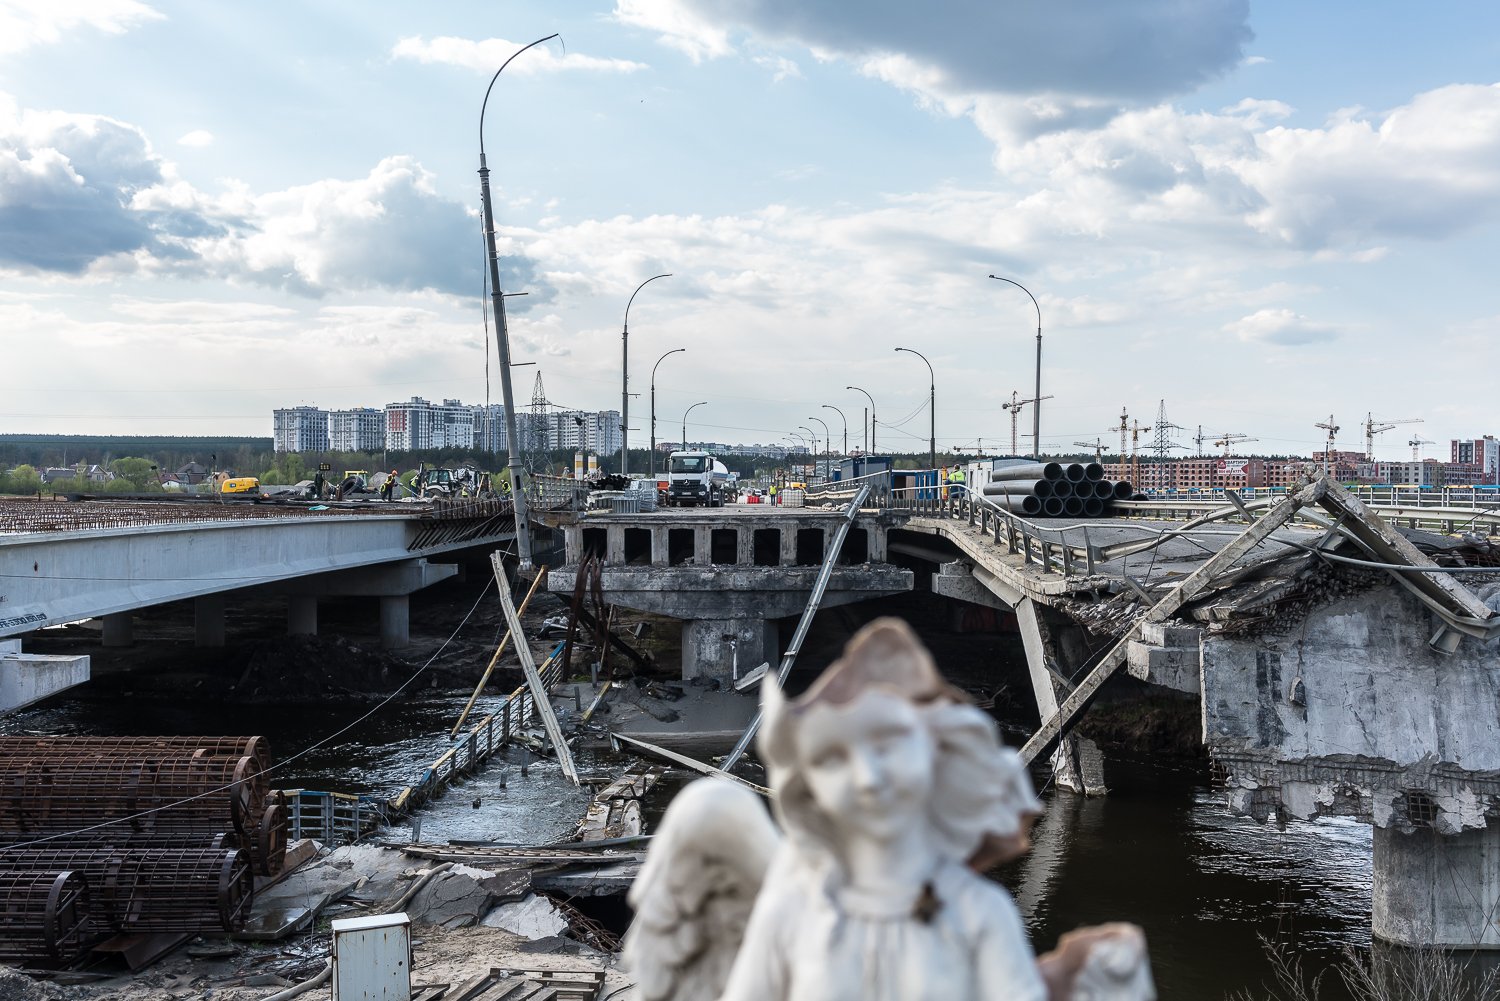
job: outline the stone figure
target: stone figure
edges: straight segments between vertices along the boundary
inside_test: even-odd
[[[1147,1001],[1154,998],[1142,933],[1132,925],[1109,925],[1069,933],[1054,952],[1037,961],[1009,893],[979,873],[1027,851],[1030,825],[1042,810],[1018,754],[1001,746],[994,722],[942,679],[925,648],[901,620],[882,619],[863,629],[806,694],[788,702],[771,676],[765,684],[759,750],[769,774],[779,835],[753,792],[723,780],[704,779],[683,790],[668,811],[629,900],[638,913],[624,944],[642,998],[654,1001]]]

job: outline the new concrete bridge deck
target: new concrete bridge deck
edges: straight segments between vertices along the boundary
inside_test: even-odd
[[[0,637],[18,635],[52,624],[102,617],[106,645],[128,643],[131,610],[189,598],[196,599],[197,640],[203,646],[223,645],[225,594],[248,588],[273,588],[288,596],[291,632],[315,633],[318,595],[361,595],[379,598],[382,638],[391,645],[406,643],[408,594],[452,575],[456,569],[430,560],[472,546],[491,548],[515,539],[509,503],[481,502],[436,505],[392,503],[301,504],[203,501],[53,502],[13,500],[0,503]]]

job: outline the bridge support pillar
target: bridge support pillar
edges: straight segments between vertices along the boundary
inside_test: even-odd
[[[132,617],[131,612],[120,612],[106,615],[102,617],[102,645],[106,647],[126,647],[132,645],[133,640]]]
[[[664,527],[650,527],[651,551],[651,565],[657,567],[666,567],[670,565],[669,554],[668,529]]]
[[[606,530],[606,549],[605,562],[612,564],[621,564],[625,562],[625,530],[623,526],[609,525]]]
[[[195,646],[199,648],[220,648],[225,646],[226,638],[226,601],[222,593],[198,596],[194,601]]]
[[[777,655],[778,632],[775,621],[760,619],[691,619],[683,622],[682,647],[682,679],[687,680],[697,677],[713,677],[726,684],[731,683],[736,671],[741,676],[766,661],[774,661]]]
[[[1408,834],[1392,828],[1376,827],[1373,832],[1373,875],[1372,930],[1376,938],[1407,947],[1434,946],[1456,949],[1500,949],[1500,916],[1494,903],[1500,898],[1500,825],[1493,823],[1484,828],[1447,836],[1427,827]]]
[[[711,530],[705,527],[694,527],[693,532],[694,560],[695,565],[705,567],[712,565]]]
[[[1057,713],[1060,700],[1066,696],[1066,688],[1059,678],[1057,639],[1044,617],[1043,609],[1031,598],[1022,598],[1015,607],[1026,654],[1027,665],[1040,718],[1044,722]],[[1104,795],[1107,791],[1103,778],[1102,755],[1092,740],[1069,735],[1061,741],[1052,759],[1054,779],[1061,788],[1088,795]]]
[[[782,527],[780,533],[779,566],[794,566],[797,562],[797,529],[793,527]]]
[[[387,648],[395,648],[407,646],[410,642],[409,625],[409,599],[407,595],[390,595],[380,597],[380,633],[382,645]]]
[[[290,594],[288,598],[288,621],[287,630],[289,635],[317,635],[317,596],[310,594]]]

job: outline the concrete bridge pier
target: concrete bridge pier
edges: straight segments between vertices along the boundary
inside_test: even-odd
[[[194,601],[195,647],[200,648],[222,648],[226,641],[226,600],[222,593],[198,596]]]
[[[1375,827],[1373,833],[1372,932],[1379,939],[1403,946],[1500,950],[1500,825],[1493,824],[1449,835],[1425,827],[1406,834],[1395,828]]]
[[[685,681],[701,676],[735,680],[764,662],[775,664],[778,658],[778,625],[774,619],[739,618],[735,619],[690,619],[683,622],[682,643],[682,676]]]
[[[313,635],[317,633],[317,602],[320,596],[370,597],[379,598],[380,636],[383,647],[392,648],[410,645],[409,594],[456,575],[459,568],[450,564],[431,564],[424,558],[404,562],[317,575],[289,582],[278,587],[288,597],[288,633],[294,635],[300,634]]]
[[[105,615],[101,618],[102,628],[102,645],[106,647],[127,647],[133,644],[132,613],[128,612],[119,612]]]
[[[0,714],[27,706],[72,687],[85,683],[90,679],[91,660],[89,656],[45,655],[25,654],[20,639],[0,639]]]
[[[287,618],[287,635],[317,635],[318,630],[317,619],[317,594],[308,594],[295,593],[288,595]]]

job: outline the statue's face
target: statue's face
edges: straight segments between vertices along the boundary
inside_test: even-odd
[[[900,697],[872,691],[843,706],[819,705],[810,708],[801,724],[798,744],[800,761],[813,798],[821,810],[841,827],[865,836],[887,841],[921,820],[931,790],[935,748],[913,705]]]

